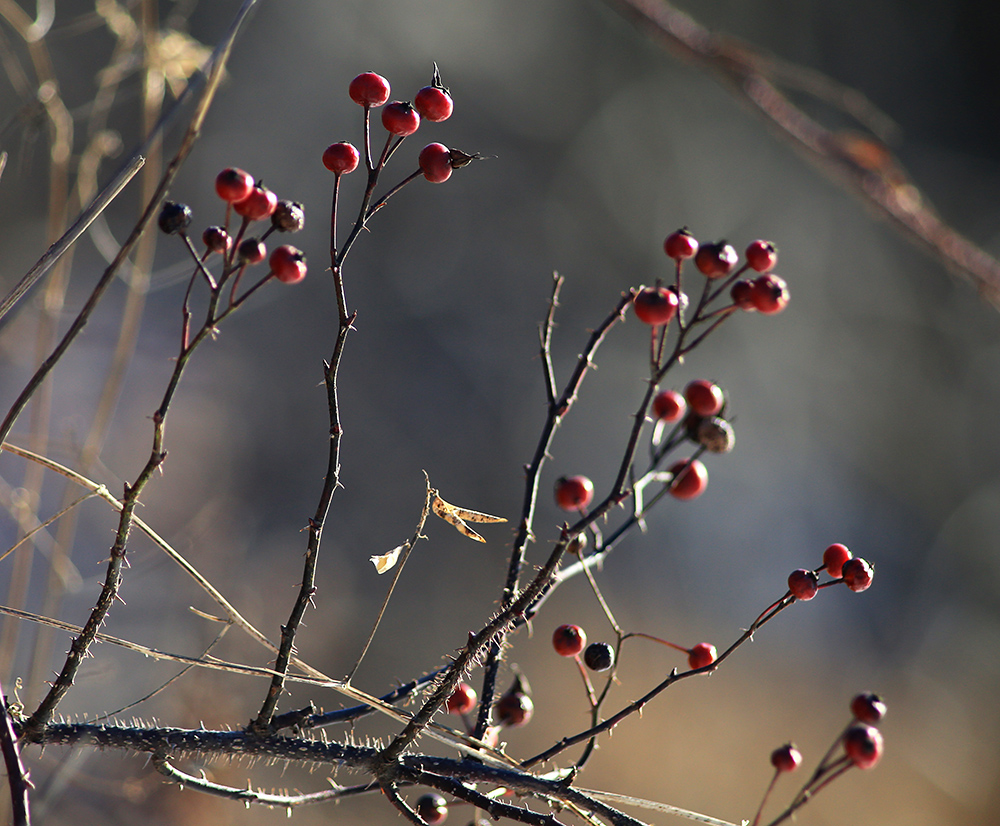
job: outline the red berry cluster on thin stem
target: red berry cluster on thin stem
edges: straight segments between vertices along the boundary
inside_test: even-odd
[[[792,818],[796,811],[806,804],[820,791],[853,767],[871,769],[880,761],[884,747],[884,741],[881,733],[872,723],[881,721],[887,707],[880,697],[869,692],[855,696],[851,703],[852,720],[835,739],[807,781],[796,794],[790,803],[768,826],[775,826]],[[795,769],[802,763],[802,757],[792,745],[786,745],[772,753],[771,761],[775,768],[775,773],[766,791],[751,826],[758,826],[766,802],[779,776]]]
[[[232,166],[221,171],[215,178],[215,191],[227,205],[223,224],[206,227],[201,236],[203,250],[200,254],[186,232],[192,221],[191,211],[186,205],[168,201],[163,204],[158,220],[159,228],[166,234],[180,236],[196,264],[183,297],[181,351],[186,352],[191,342],[190,322],[191,316],[190,301],[195,284],[202,278],[209,288],[208,313],[203,332],[218,324],[272,278],[284,283],[297,283],[305,277],[307,268],[304,253],[290,245],[277,246],[268,257],[265,241],[273,232],[295,232],[302,228],[304,218],[301,204],[282,200],[244,171]],[[245,270],[266,260],[270,263],[268,272],[251,287],[240,294],[238,288]],[[246,236],[246,232],[251,225],[268,219],[270,224],[259,237]],[[214,276],[208,267],[215,255],[221,259],[221,272]],[[233,212],[242,218],[234,235],[229,227]],[[223,290],[228,285],[228,302],[221,304]]]

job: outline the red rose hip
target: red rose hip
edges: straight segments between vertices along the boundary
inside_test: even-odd
[[[691,669],[696,669],[705,667],[715,662],[717,658],[717,651],[715,646],[705,642],[696,645],[689,649],[688,663]]]
[[[843,736],[843,744],[845,753],[858,768],[867,769],[874,767],[878,762],[882,755],[884,744],[883,738],[879,730],[869,725],[859,724],[850,727]]]
[[[594,489],[592,481],[586,476],[577,475],[560,477],[556,482],[555,489],[555,499],[558,506],[562,509],[568,511],[577,511],[586,507],[592,501]]]
[[[774,273],[769,273],[752,280],[751,296],[756,309],[763,314],[775,314],[780,312],[787,306],[790,297],[786,282]]]
[[[322,156],[323,163],[326,168],[338,175],[353,172],[359,164],[360,155],[357,149],[348,142],[337,142],[327,147]]]
[[[698,242],[685,227],[668,235],[664,242],[664,250],[667,256],[675,260],[680,261],[695,256],[699,248]]]
[[[772,764],[778,772],[788,772],[793,771],[799,767],[803,760],[802,756],[798,749],[792,744],[787,744],[772,751],[770,758]]]
[[[666,390],[657,394],[652,401],[652,410],[657,419],[663,421],[671,423],[678,421],[686,413],[687,403],[683,396],[674,390]]]
[[[451,158],[451,151],[445,146],[439,143],[431,143],[424,147],[419,154],[418,161],[421,170],[427,180],[433,183],[440,183],[445,181],[451,176],[453,169]]]
[[[851,712],[859,722],[871,725],[878,723],[882,720],[887,710],[887,705],[880,696],[871,692],[865,692],[855,696],[851,703]]]
[[[349,94],[352,100],[361,105],[368,107],[377,107],[385,104],[389,97],[390,91],[390,85],[385,78],[373,72],[365,72],[354,78],[349,85]]]
[[[233,209],[240,215],[250,221],[262,220],[268,217],[275,211],[278,202],[275,194],[259,184],[254,186],[246,197],[233,203]]]
[[[661,326],[669,323],[676,315],[679,304],[678,295],[673,291],[663,287],[642,287],[633,299],[633,308],[637,317],[643,322],[652,326]]]
[[[818,591],[818,577],[813,571],[805,569],[797,569],[790,574],[788,578],[788,588],[792,595],[796,598],[803,601],[808,601],[815,597]]]
[[[400,137],[404,137],[414,133],[419,127],[421,118],[418,112],[407,102],[396,101],[387,105],[382,111],[382,122],[387,131]]]
[[[722,388],[713,382],[702,379],[698,379],[691,382],[685,387],[684,395],[692,411],[699,416],[706,417],[718,415],[723,409],[725,402],[725,396]]]
[[[478,698],[477,693],[473,687],[465,682],[460,682],[446,703],[446,708],[449,713],[462,715],[470,713],[476,706]]]
[[[576,625],[564,624],[555,629],[552,640],[555,651],[561,656],[570,657],[578,655],[586,645],[587,638],[583,629]]]
[[[305,255],[299,250],[289,245],[283,245],[274,249],[270,256],[269,263],[271,270],[276,278],[283,283],[290,284],[297,283],[305,278],[307,270]]]
[[[254,178],[243,170],[236,168],[227,168],[218,174],[215,183],[216,193],[224,200],[230,203],[234,203],[247,197],[255,184]]]
[[[859,557],[855,557],[844,563],[842,569],[842,575],[844,583],[854,592],[861,592],[868,589],[872,582],[874,571],[870,564],[864,559]]]
[[[433,122],[441,122],[450,117],[453,111],[453,101],[448,91],[439,86],[431,85],[420,89],[414,98],[413,105],[421,117]]]
[[[529,695],[519,691],[509,691],[498,700],[495,707],[498,721],[501,725],[512,727],[519,727],[528,723],[533,715],[533,703]]]
[[[681,460],[672,465],[668,471],[675,475],[669,489],[670,494],[678,499],[686,501],[694,499],[701,495],[707,487],[708,481],[708,470],[700,460]]]
[[[745,255],[748,265],[753,269],[761,273],[765,273],[771,270],[777,264],[777,250],[771,242],[764,240],[755,240],[746,248]]]
[[[738,256],[734,248],[725,241],[701,245],[694,257],[696,267],[709,279],[721,278],[729,274],[733,269],[738,261]]]
[[[836,578],[841,577],[843,565],[852,557],[851,551],[844,545],[840,543],[834,543],[827,547],[823,554],[823,566],[829,575]]]

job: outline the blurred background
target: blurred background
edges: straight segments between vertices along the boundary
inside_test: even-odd
[[[565,382],[588,336],[626,289],[668,274],[662,238],[684,224],[701,240],[774,240],[793,299],[781,316],[737,315],[666,380],[669,387],[708,377],[726,388],[738,443],[730,455],[709,460],[710,490],[696,502],[665,502],[614,554],[599,579],[621,625],[688,645],[707,639],[723,648],[783,591],[791,569],[818,566],[823,548],[837,540],[876,564],[875,585],[862,596],[834,588],[781,614],[709,679],[680,683],[601,742],[580,785],[659,800],[736,822],[752,816],[770,776],[769,751],[792,739],[812,768],[847,721],[850,697],[871,689],[887,698],[886,757],[872,773],[850,772],[799,814],[801,824],[982,824],[1000,819],[1000,552],[1000,317],[995,309],[815,170],[702,71],[679,62],[600,1],[303,0],[261,4],[237,43],[222,90],[170,197],[192,205],[197,231],[224,218],[212,181],[222,167],[239,166],[306,208],[307,228],[291,241],[308,254],[311,273],[301,286],[268,285],[195,358],[167,422],[168,462],[144,495],[141,516],[196,565],[259,628],[276,639],[299,585],[306,519],[314,512],[326,464],[326,405],[321,373],[336,333],[336,304],[326,267],[331,179],[319,159],[329,142],[360,139],[361,110],[346,95],[351,77],[374,69],[406,100],[429,81],[435,60],[456,101],[454,117],[405,141],[384,175],[389,185],[415,169],[417,150],[432,139],[485,156],[438,187],[416,180],[375,217],[345,266],[347,304],[359,313],[341,369],[343,483],[327,523],[315,605],[297,644],[301,657],[333,676],[345,675],[357,658],[388,585],[367,560],[409,538],[421,510],[425,469],[448,501],[516,519],[524,475],[546,413],[537,339],[555,269],[566,277],[553,348],[557,379]],[[996,256],[1000,251],[1000,75],[996,5],[952,0],[706,0],[677,4],[706,24],[861,90],[901,126],[896,153],[945,220]],[[435,520],[410,562],[355,684],[375,695],[438,666],[491,614],[500,595],[512,527],[485,526],[480,546]],[[50,823],[278,823],[286,814],[167,787],[141,756],[28,749],[38,816]],[[557,475],[584,472],[605,492],[612,483],[647,370],[648,330],[630,318],[604,344],[546,465],[531,563],[543,560],[563,518],[548,494]],[[154,411],[176,354],[188,265],[181,244],[160,239],[136,344],[104,446],[88,473],[116,493],[147,461]],[[27,117],[12,65],[29,66],[23,44],[7,27],[2,148],[10,153],[0,184],[0,286],[5,294],[46,248],[49,160],[44,121]],[[535,689],[535,721],[508,734],[508,753],[523,758],[586,726],[587,701],[574,666],[551,651],[551,629],[564,622],[582,623],[592,640],[613,638],[585,581],[567,583],[509,651]],[[110,366],[128,290],[117,284],[54,376],[48,412],[25,413],[12,435],[75,467]],[[105,630],[160,649],[199,655],[219,630],[187,609],[218,610],[160,551],[134,532],[122,597]],[[64,305],[53,308],[43,282],[0,328],[0,408],[6,410],[44,355],[45,307],[64,331],[106,264],[88,237],[77,245]],[[81,152],[97,75],[112,59],[115,41],[88,3],[62,0],[46,42]],[[251,678],[188,673],[159,695],[120,715],[179,726],[240,727],[255,715],[267,686]],[[73,719],[117,711],[158,688],[179,670],[101,644],[60,710]],[[81,624],[99,589],[116,516],[92,500],[79,507],[61,619]],[[31,704],[61,660],[69,638],[6,625],[2,684]],[[2,547],[16,542],[18,509],[36,504],[43,520],[66,503],[63,480],[50,474],[33,495],[24,461],[3,455]],[[679,654],[630,642],[607,709],[618,710],[683,662]],[[311,791],[327,787],[326,771],[235,762],[203,765],[216,782]],[[237,3],[160,3],[160,21],[211,47],[223,35]],[[50,542],[0,561],[0,583],[14,582],[18,557],[26,609],[48,611]],[[377,798],[295,812],[295,822],[392,823],[396,813]],[[128,151],[140,141],[138,75],[126,75],[108,122]],[[107,213],[107,233],[123,240],[141,203],[135,182]],[[266,665],[266,654],[232,631],[213,654]],[[294,688],[280,708],[340,706],[339,696]],[[364,183],[358,174],[343,181],[344,214],[351,217]],[[799,788],[788,779],[775,792],[774,811]],[[388,732],[378,721],[358,725],[359,740]],[[843,116],[812,105],[808,111],[836,126]],[[167,135],[168,158],[183,131],[184,120]],[[126,155],[103,164],[102,184]]]

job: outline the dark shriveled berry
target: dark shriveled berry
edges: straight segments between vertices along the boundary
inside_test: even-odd
[[[302,205],[296,202],[285,200],[279,200],[271,217],[272,227],[281,232],[298,232],[304,228],[304,211]]]
[[[256,238],[246,238],[239,246],[237,250],[237,257],[240,262],[246,264],[257,264],[264,260],[267,254],[265,243]]]
[[[180,234],[191,224],[192,218],[191,210],[187,205],[170,201],[165,201],[158,217],[159,228],[166,234]]]
[[[448,808],[445,798],[436,793],[429,793],[420,797],[416,802],[415,809],[417,813],[423,821],[431,826],[436,826],[442,823],[446,820],[448,813]]]
[[[217,226],[210,226],[205,229],[202,236],[202,240],[207,250],[213,253],[225,253],[232,247],[233,240],[223,227]]]
[[[602,672],[609,669],[613,666],[615,657],[614,650],[610,644],[602,642],[598,642],[589,644],[584,653],[584,661],[588,668],[598,672]]]
[[[718,416],[699,419],[696,431],[696,441],[710,452],[720,454],[729,452],[733,449],[735,442],[734,430],[729,422]]]

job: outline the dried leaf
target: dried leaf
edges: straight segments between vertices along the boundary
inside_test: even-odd
[[[432,504],[432,509],[435,514],[452,525],[461,533],[471,539],[484,543],[486,540],[469,526],[466,521],[482,523],[488,523],[507,522],[505,518],[465,509],[452,505],[442,499],[435,492]]]
[[[384,554],[371,556],[370,560],[374,565],[378,574],[382,574],[392,569],[396,564],[400,555],[405,550],[406,544],[397,547]]]

